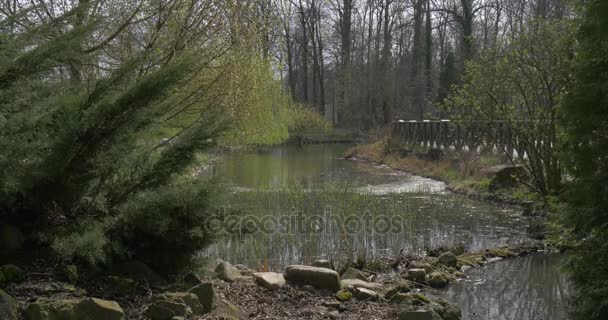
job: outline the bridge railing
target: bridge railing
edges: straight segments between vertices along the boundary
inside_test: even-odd
[[[511,126],[513,122],[501,121],[449,120],[424,120],[420,121],[412,120],[401,120],[394,122],[392,130],[392,141],[401,144],[412,146],[420,146],[432,148],[447,148],[459,151],[470,151],[495,150],[508,152],[517,155],[519,151],[518,145],[519,143],[517,135]]]

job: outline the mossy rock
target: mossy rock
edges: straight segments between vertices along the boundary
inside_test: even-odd
[[[0,267],[0,285],[4,286],[13,283],[20,283],[24,281],[26,277],[25,272],[20,268],[14,265],[8,264],[9,265],[4,265]]]
[[[495,257],[506,258],[515,256],[515,254],[507,247],[501,247],[499,248],[492,248],[487,250],[486,252],[486,256],[491,257]]]
[[[389,301],[393,304],[401,304],[422,305],[427,304],[431,302],[429,298],[427,298],[424,294],[420,293],[397,293],[391,297]]]
[[[76,299],[52,299],[42,298],[28,305],[24,312],[25,319],[32,320],[82,320],[76,314],[76,307],[80,300]]]
[[[17,320],[18,308],[18,302],[5,292],[0,289],[0,319],[5,320]]]
[[[110,286],[111,291],[116,294],[120,296],[126,296],[131,295],[135,293],[137,289],[137,283],[134,279],[120,277],[116,276],[109,276],[107,279]]]
[[[432,272],[428,277],[427,284],[433,288],[445,288],[449,283],[449,277],[446,275],[440,272]]]
[[[336,299],[343,302],[351,300],[353,298],[353,294],[350,292],[346,290],[341,290],[335,294]]]
[[[124,312],[118,303],[114,301],[105,300],[94,298],[86,298],[79,302],[75,309],[76,315],[78,319],[85,320],[123,320],[125,316],[124,317]]]

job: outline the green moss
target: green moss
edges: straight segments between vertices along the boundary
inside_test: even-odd
[[[0,267],[0,285],[5,285],[13,283],[19,283],[25,280],[25,274],[22,269],[14,265],[4,265]]]
[[[510,249],[506,247],[501,247],[503,248],[492,248],[488,250],[488,254],[491,257],[498,257],[503,258],[510,257],[514,256],[514,254]]]
[[[341,290],[335,294],[336,299],[343,302],[351,300],[353,298],[353,294],[350,292],[345,290]]]

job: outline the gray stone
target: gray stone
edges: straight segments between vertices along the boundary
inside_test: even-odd
[[[17,320],[18,309],[18,305],[17,301],[12,298],[12,297],[2,290],[0,288],[0,319],[7,320]]]
[[[253,273],[252,275],[257,283],[262,286],[268,289],[273,290],[279,289],[283,287],[286,282],[283,275],[279,273],[271,272],[260,272],[258,273]]]
[[[428,285],[432,287],[433,288],[444,288],[448,285],[449,281],[449,279],[447,276],[440,272],[432,272],[429,276],[428,280],[427,281]]]
[[[350,289],[358,288],[360,287],[365,288],[371,290],[378,291],[383,289],[382,285],[378,283],[364,281],[357,279],[346,279],[341,281],[342,285],[343,288]]]
[[[342,274],[341,279],[358,279],[364,281],[368,281],[367,277],[360,271],[356,269],[352,268],[349,268]]]
[[[170,320],[176,316],[187,317],[188,307],[186,304],[172,301],[164,300],[158,300],[149,305],[146,310],[146,316],[153,320]]]
[[[182,303],[189,307],[191,311],[195,314],[202,314],[204,309],[197,295],[191,292],[166,292],[162,294],[152,297],[152,301],[156,301],[165,300],[173,302]]]
[[[379,296],[378,293],[372,290],[361,287],[359,287],[355,289],[355,297],[359,300],[377,300]]]
[[[441,298],[434,298],[434,300],[431,304],[431,308],[444,320],[461,320],[461,310],[458,304],[450,302],[448,300]]]
[[[439,263],[451,267],[456,267],[457,263],[457,258],[453,253],[449,252],[444,252],[446,253],[441,254],[438,258]]]
[[[82,300],[76,305],[75,310],[78,319],[87,320],[124,320],[124,312],[120,306],[117,302],[105,300],[94,298],[87,298]]]
[[[190,289],[189,292],[196,294],[203,309],[203,313],[211,312],[215,308],[216,304],[216,298],[215,289],[212,282],[204,282]]]
[[[321,259],[319,260],[315,260],[312,264],[312,266],[316,267],[332,269],[334,268],[329,260]]]
[[[76,307],[80,300],[76,299],[55,299],[41,298],[34,302],[30,303],[24,312],[25,319],[30,320],[79,320],[79,319],[75,311]]]
[[[324,268],[300,265],[290,265],[285,270],[285,279],[292,283],[302,285],[311,285],[319,289],[327,289],[336,292],[342,288],[339,274],[336,271]]]
[[[421,309],[417,310],[405,310],[399,313],[398,319],[401,320],[441,320],[440,316],[435,312],[432,310],[426,310]]]
[[[217,304],[217,308],[213,312],[213,314],[221,319],[228,320],[238,320],[242,318],[241,312],[240,308],[239,308],[230,302],[226,300],[222,299],[218,299]]]
[[[241,277],[241,274],[239,270],[228,262],[222,261],[224,262],[219,263],[215,269],[216,276],[220,279],[225,281],[228,282],[232,282]]]
[[[425,269],[409,269],[406,274],[406,279],[415,282],[419,284],[424,284],[426,281],[426,273]]]

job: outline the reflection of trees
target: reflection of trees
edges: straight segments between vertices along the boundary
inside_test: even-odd
[[[447,298],[459,303],[463,311],[463,319],[476,320],[492,319],[497,320],[534,320],[549,319],[554,320],[565,319],[565,296],[567,289],[565,277],[558,270],[561,257],[557,255],[535,255],[523,258],[510,259],[491,264],[482,269],[474,270],[470,275],[470,279],[465,283],[451,286]]]

